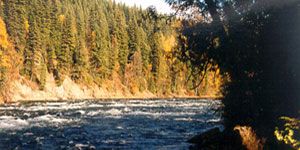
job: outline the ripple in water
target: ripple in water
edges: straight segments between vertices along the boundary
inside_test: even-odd
[[[213,127],[218,127],[222,128],[220,113],[214,111],[221,107],[220,101],[202,100],[181,99],[179,100],[124,100],[88,101],[66,102],[44,102],[26,103],[19,105],[10,105],[0,106],[0,149],[76,149],[167,149],[187,149],[190,145],[185,141],[194,135]]]

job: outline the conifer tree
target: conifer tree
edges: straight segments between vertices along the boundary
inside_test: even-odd
[[[119,49],[118,52],[118,58],[120,67],[119,72],[120,76],[124,76],[125,70],[126,65],[128,61],[129,50],[128,49],[128,36],[127,31],[126,20],[125,15],[123,10],[119,8],[116,8],[115,11],[115,25],[114,32],[116,40],[115,46]]]
[[[145,85],[144,89],[146,89],[149,87],[147,86],[150,79],[151,67],[150,56],[151,52],[151,48],[148,42],[148,39],[147,34],[142,27],[139,27],[139,31],[140,37],[139,37],[141,42],[140,45],[140,49],[142,61],[142,68],[144,79],[144,85]]]
[[[25,25],[26,11],[27,11],[26,6],[28,1],[26,0],[4,0],[4,5],[5,21],[7,24],[7,30],[14,44],[17,51],[22,54],[25,47],[26,37]]]
[[[61,16],[63,15],[59,15],[60,11],[59,6],[59,1],[51,1],[49,8],[50,10],[50,29],[48,45],[46,49],[47,51],[47,55],[48,69],[49,73],[53,73],[54,77],[58,80],[59,76],[58,77],[57,63],[58,65],[57,59],[57,55],[60,50],[61,43],[62,25],[64,21],[64,17]]]
[[[29,36],[27,41],[27,45],[24,52],[25,59],[24,60],[24,65],[23,72],[25,76],[29,77],[30,80],[37,82],[40,86],[41,89],[43,89],[45,84],[46,77],[46,55],[42,48],[41,35],[37,23],[37,18],[34,14],[35,14],[35,10],[33,10],[30,15],[29,24]]]
[[[90,52],[91,50],[90,57],[91,67],[92,71],[95,75],[101,79],[103,79],[107,78],[110,73],[109,68],[109,59],[108,59],[110,47],[109,41],[110,43],[109,31],[108,24],[104,12],[96,6],[91,10],[90,17],[90,21],[89,19],[90,25]]]
[[[152,77],[150,81],[150,90],[155,93],[158,92],[158,87],[157,87],[159,72],[160,58],[161,53],[160,46],[160,34],[159,32],[155,32],[151,38],[153,39],[151,47],[151,57],[152,70],[151,68]]]
[[[67,17],[63,20],[62,29],[61,48],[57,51],[58,53],[57,54],[58,66],[57,67],[59,75],[60,73],[59,80],[60,82],[63,81],[65,75],[69,75],[72,62],[72,54],[75,50],[76,46],[76,28],[74,24],[74,22],[70,15],[68,13]]]
[[[129,26],[128,31],[130,33],[129,36],[129,60],[133,58],[131,58],[134,54],[134,53],[140,49],[140,40],[139,38],[141,37],[138,37],[140,33],[137,21],[137,19],[135,13],[134,15],[135,11],[132,11],[129,17],[130,18],[129,20],[129,24],[128,22]]]
[[[88,53],[85,40],[85,27],[83,12],[81,12],[79,8],[75,8],[77,13],[79,13],[77,18],[76,23],[73,23],[74,36],[76,36],[76,47],[72,53],[72,69],[71,78],[76,81],[87,81],[88,71]],[[74,13],[71,14],[73,14],[72,17],[74,16]]]

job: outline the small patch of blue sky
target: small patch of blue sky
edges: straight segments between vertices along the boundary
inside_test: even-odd
[[[171,13],[172,11],[171,7],[163,0],[114,0],[119,3],[124,3],[129,6],[135,6],[140,7],[140,6],[144,9],[145,9],[150,6],[155,6],[158,12],[161,13]]]

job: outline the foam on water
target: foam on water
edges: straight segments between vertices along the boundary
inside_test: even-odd
[[[11,116],[1,116],[0,119],[0,130],[10,129],[15,130],[21,129],[25,127],[29,126],[29,122],[25,120],[22,120],[22,119]]]
[[[104,112],[111,115],[118,115],[123,114],[121,113],[123,112],[118,109],[111,109],[107,111]]]
[[[98,110],[96,111],[92,111],[87,113],[87,116],[95,116],[101,114],[103,114],[103,111],[102,110]]]
[[[212,118],[214,119],[210,119],[205,122],[209,123],[216,123],[222,121],[221,118]]]
[[[22,119],[17,117],[11,116],[1,116],[0,119],[0,131],[3,130],[20,130],[25,128],[36,127],[49,126],[61,124],[70,123],[74,120],[55,117],[56,116],[52,115],[47,114],[47,115],[38,116],[33,118]],[[24,114],[27,115],[29,114]]]
[[[115,102],[111,104],[108,105],[108,107],[198,107],[212,105],[214,103],[218,103],[217,101],[208,103],[190,102],[192,103],[183,103],[175,101],[170,101],[166,100],[162,101],[154,101],[147,100],[143,101],[139,101],[141,102],[139,104],[138,101],[131,101],[127,103],[121,103]]]
[[[88,108],[103,108],[104,106],[100,104],[92,104],[88,105]]]
[[[136,115],[140,115],[153,116],[159,117],[162,116],[192,116],[197,114],[194,112],[151,112],[139,111],[135,111],[128,114]]]
[[[0,150],[2,145],[7,149],[15,149],[23,143],[30,145],[37,143],[45,149],[59,149],[63,147],[70,149],[90,148],[99,149],[112,149],[116,148],[133,149],[166,149],[170,148],[187,149],[189,145],[185,141],[192,135],[213,127],[220,127],[221,118],[219,114],[214,113],[215,109],[220,108],[221,103],[219,101],[199,100],[186,100],[183,99],[179,100],[114,100],[98,101],[42,102],[18,104],[6,105],[0,106]],[[31,147],[32,150],[38,147]],[[5,146],[9,143],[9,147]]]
[[[102,115],[109,115],[116,116],[124,114],[122,111],[122,110],[117,109],[113,108],[114,109],[106,110],[107,111],[102,110],[90,111],[91,112],[87,113],[87,116],[91,116]]]
[[[80,110],[76,111],[76,112],[82,115],[84,115],[86,112],[83,110]]]
[[[42,122],[47,123],[66,123],[71,122],[71,120],[62,118],[59,118],[52,115],[46,114],[48,115],[39,116],[28,120],[32,123],[38,123]]]
[[[68,103],[66,102],[48,102],[44,105],[53,106],[57,106],[68,105]]]

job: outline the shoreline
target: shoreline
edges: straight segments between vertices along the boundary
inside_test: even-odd
[[[49,100],[51,99],[33,100],[18,100],[5,103],[2,104],[7,104],[24,103],[32,103],[37,102],[35,103],[42,102],[69,102],[86,101],[114,101],[112,100],[119,101],[137,100],[142,100],[140,101],[146,100],[144,101],[151,100],[160,100],[162,99],[170,101],[173,100],[179,99],[194,100],[192,99],[199,100],[208,100],[221,101],[222,98],[220,97],[193,97],[195,96],[189,97],[186,96],[182,97],[162,97],[144,98],[139,98],[135,97],[129,98],[131,97],[125,98],[127,97],[117,98],[92,98],[74,99],[57,99]]]
[[[147,90],[134,93],[131,93],[129,89],[123,86],[120,88],[116,88],[112,85],[108,86],[110,84],[105,84],[101,87],[95,84],[89,85],[84,85],[76,83],[67,77],[61,85],[57,86],[54,79],[52,75],[48,75],[44,90],[39,90],[37,86],[33,83],[20,76],[20,78],[12,82],[11,86],[8,90],[7,101],[1,101],[0,103],[38,102],[69,101],[97,100],[103,101],[110,100],[154,100],[165,99],[169,100],[178,99],[203,99],[220,100],[223,98],[218,95],[202,95],[198,96],[190,95],[183,89],[178,93],[160,94],[156,94],[151,92]]]

